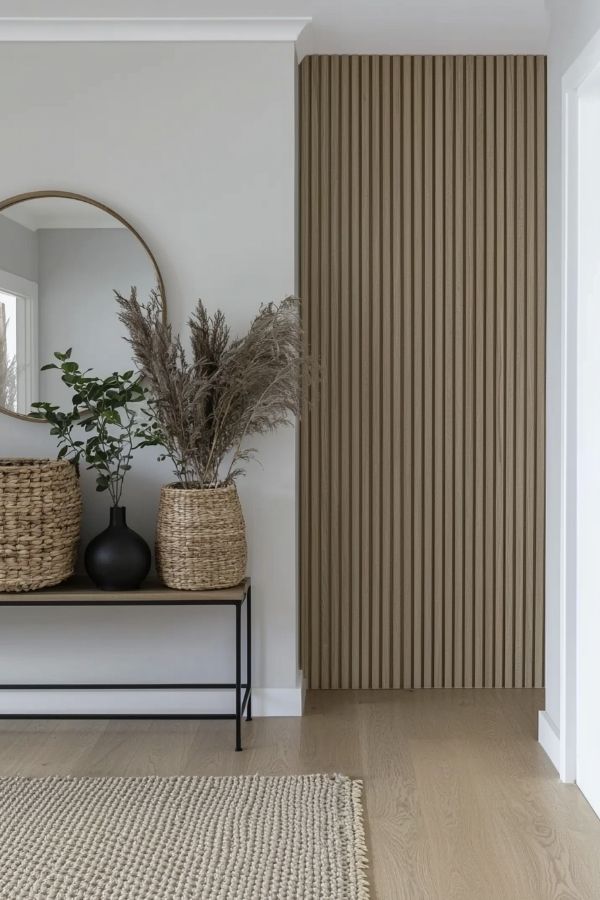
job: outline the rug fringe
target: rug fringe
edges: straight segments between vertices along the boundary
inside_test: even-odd
[[[368,876],[369,860],[364,823],[363,794],[364,785],[361,779],[352,779],[351,784],[354,818],[358,877],[359,883],[358,887],[359,891],[358,900],[370,900],[370,888]]]

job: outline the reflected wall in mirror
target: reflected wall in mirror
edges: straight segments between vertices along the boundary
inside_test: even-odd
[[[114,289],[127,295],[133,285],[144,299],[157,285],[164,299],[162,280],[152,253],[139,235],[121,216],[95,201],[74,194],[38,192],[0,202],[0,411],[27,418],[33,402],[47,401],[63,405],[69,401],[69,392],[51,372],[40,372],[41,365],[53,361],[53,353],[72,347],[74,359],[101,376],[131,368],[131,351],[125,340],[125,329],[118,320]]]

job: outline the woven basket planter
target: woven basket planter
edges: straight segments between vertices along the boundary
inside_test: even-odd
[[[80,533],[81,495],[79,480],[75,467],[66,460],[28,459],[0,459],[0,590],[8,592],[30,591],[57,584],[71,576],[74,570]]]
[[[167,485],[161,489],[156,538],[156,566],[159,577],[167,586],[175,589],[196,590],[226,588],[239,584],[246,575],[247,551],[244,519],[237,491],[234,486],[215,488],[196,488],[184,489],[176,485]]]

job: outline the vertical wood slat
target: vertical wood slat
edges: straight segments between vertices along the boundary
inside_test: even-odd
[[[536,143],[536,225],[535,229],[536,259],[536,403],[541,403],[545,393],[545,366],[546,312],[545,299],[546,281],[545,277],[546,267],[546,144],[547,140],[546,123],[546,61],[544,57],[536,57],[535,75],[536,117],[535,139]],[[543,415],[538,415],[536,410],[535,422],[536,432],[535,448],[536,456],[535,475],[536,479],[535,498],[535,623],[534,646],[534,685],[542,684],[544,676],[544,577],[545,505],[545,420]]]
[[[301,243],[300,274],[306,345],[319,361],[319,381],[313,383],[303,408],[300,443],[301,529],[301,647],[304,670],[314,688],[457,686],[540,686],[543,682],[544,547],[545,237],[546,66],[544,57],[341,57],[307,57],[300,68]]]
[[[316,359],[322,359],[320,307],[320,272],[323,262],[320,256],[320,221],[321,217],[319,181],[321,162],[319,107],[319,59],[313,56],[308,63],[309,85],[309,110],[307,114],[310,124],[309,158],[310,162],[305,178],[310,205],[311,219],[308,226],[310,263],[306,285],[303,292],[311,301],[304,306],[308,313],[309,345],[311,355]],[[305,418],[306,427],[309,431],[309,459],[310,475],[305,489],[310,493],[310,508],[308,520],[312,523],[312,533],[305,538],[310,545],[310,569],[305,574],[309,580],[308,593],[310,609],[310,637],[305,643],[310,659],[310,682],[321,684],[322,672],[320,654],[321,635],[320,534],[320,508],[321,482],[319,421],[318,408],[321,392],[320,388],[312,388],[311,393],[311,410]]]
[[[381,108],[382,96],[381,57],[377,56],[371,60],[371,129],[371,164],[369,177],[371,186],[371,235],[371,298],[370,315],[371,337],[371,365],[369,369],[371,426],[370,464],[371,526],[371,569],[370,592],[372,600],[371,615],[371,683],[381,684],[381,640],[382,636],[381,619],[381,556],[382,504],[381,499],[382,455],[382,421],[381,417],[382,399],[382,345],[381,336],[382,303],[381,259],[382,255],[381,196],[382,161],[381,156]]]
[[[413,683],[414,650],[413,633],[413,610],[415,606],[413,560],[413,543],[416,538],[412,514],[413,460],[413,447],[412,434],[414,426],[413,407],[413,385],[415,381],[415,373],[413,361],[413,310],[414,305],[412,259],[413,232],[414,226],[412,189],[413,179],[413,60],[409,55],[401,59],[402,95],[402,133],[399,151],[401,155],[402,177],[401,211],[399,225],[402,231],[401,290],[398,297],[402,313],[403,338],[402,343],[403,380],[401,414],[403,436],[402,471],[403,496],[402,545],[394,549],[402,553],[403,583],[402,603],[403,621],[402,665],[403,679],[400,686]]]
[[[423,687],[423,618],[424,608],[423,585],[423,531],[424,509],[423,478],[424,461],[423,454],[423,382],[424,378],[423,359],[423,323],[425,307],[423,287],[423,245],[424,229],[423,208],[424,166],[423,137],[423,74],[424,62],[423,57],[413,57],[413,104],[412,135],[414,148],[412,157],[413,182],[412,186],[413,200],[412,244],[413,330],[412,334],[413,386],[412,402],[413,418],[413,455],[412,460],[413,482],[412,488],[413,572],[413,589],[412,606],[413,632],[412,651],[413,661],[412,680],[415,688]]]
[[[454,209],[454,304],[455,326],[454,341],[455,345],[454,420],[454,491],[453,495],[454,515],[453,523],[455,588],[454,599],[454,674],[453,685],[464,685],[464,656],[463,652],[465,593],[464,516],[465,511],[464,424],[465,409],[464,368],[465,293],[466,275],[464,210],[465,184],[465,57],[458,57],[455,62],[455,154],[453,203]]]
[[[352,404],[351,420],[352,424],[351,433],[352,481],[351,494],[352,568],[351,591],[352,617],[352,643],[350,687],[354,689],[361,687],[361,652],[363,637],[361,574],[363,568],[362,551],[362,499],[359,487],[362,462],[361,420],[360,414],[361,356],[360,332],[361,328],[360,241],[361,234],[360,141],[360,59],[354,55],[351,60],[350,86],[351,108],[350,112],[351,128],[351,182],[350,186],[351,230],[351,317],[352,332],[350,373]],[[307,299],[306,306],[310,306],[311,301]],[[310,528],[310,520],[304,524]]]
[[[381,628],[380,685],[384,688],[390,688],[393,682],[392,659],[392,637],[394,633],[396,622],[392,612],[392,548],[395,543],[392,511],[394,488],[394,478],[392,448],[392,432],[394,416],[393,397],[399,394],[393,362],[392,285],[392,253],[391,184],[392,176],[391,163],[392,149],[391,99],[392,83],[391,58],[387,55],[381,59],[381,134],[389,137],[381,142],[381,251],[380,255],[381,273],[381,340],[380,344],[381,388],[381,428],[380,433],[381,449],[381,466],[378,484],[381,498],[381,515],[380,548],[381,570],[380,574],[381,608],[380,624]],[[386,362],[391,367],[386,378],[385,369]]]
[[[402,346],[404,322],[404,311],[401,303],[394,300],[402,295],[402,210],[404,199],[404,187],[402,179],[402,119],[404,104],[401,90],[402,84],[401,57],[391,57],[391,110],[390,156],[391,170],[390,202],[391,226],[390,243],[392,278],[389,304],[392,323],[391,366],[391,381],[390,399],[392,423],[391,457],[392,479],[391,507],[392,525],[390,536],[391,547],[388,556],[392,570],[390,603],[392,620],[390,635],[391,673],[391,687],[398,688],[403,684],[403,652],[398,652],[398,648],[403,648],[405,640],[403,606],[394,599],[401,596],[404,589],[405,564],[402,549],[407,541],[404,531],[403,511],[404,483],[403,407],[404,401],[404,375]]]
[[[371,454],[372,420],[371,409],[371,386],[372,370],[371,343],[373,298],[371,281],[374,258],[372,254],[371,229],[372,174],[371,163],[371,122],[372,118],[371,81],[372,66],[370,58],[363,55],[360,59],[360,194],[358,200],[360,204],[360,320],[361,359],[360,376],[360,420],[361,462],[360,477],[362,538],[360,547],[361,561],[361,629],[360,688],[371,687],[371,659],[373,647],[373,604],[378,598],[372,595],[371,586],[372,557],[371,550],[372,527]]]
[[[330,576],[329,585],[331,609],[330,616],[330,626],[332,635],[338,636],[341,632],[340,533],[340,450],[341,412],[339,408],[341,396],[340,371],[340,335],[339,324],[341,317],[340,294],[340,260],[341,244],[340,197],[340,57],[332,57],[329,82],[330,140],[329,182],[330,200],[329,232],[331,265],[329,275],[330,302],[329,307],[329,347],[330,373],[329,408],[325,414],[330,423],[329,458],[330,502],[329,514],[330,524]],[[341,678],[341,651],[339,638],[330,639],[330,687],[339,689]]]
[[[493,467],[495,518],[494,565],[495,590],[494,595],[494,648],[495,652],[494,685],[504,686],[505,660],[504,642],[505,626],[505,592],[506,576],[504,563],[505,545],[505,465],[506,455],[505,432],[506,392],[505,373],[506,278],[505,243],[506,195],[505,160],[506,156],[505,133],[506,104],[505,99],[505,62],[503,58],[495,58],[495,163],[494,167],[496,202],[495,213],[495,297],[493,326],[495,334],[494,398],[494,417],[495,433]]]
[[[340,640],[341,660],[340,687],[350,687],[350,679],[352,652],[352,606],[351,602],[352,566],[352,530],[349,524],[352,516],[351,489],[352,443],[352,405],[349,373],[352,359],[351,352],[351,302],[350,281],[351,277],[350,204],[351,175],[350,154],[350,72],[349,57],[341,57],[340,66],[340,316],[339,327],[341,344],[340,355],[340,415],[341,421],[339,465],[341,478],[340,485]]]
[[[333,634],[332,622],[331,561],[331,530],[332,526],[330,445],[331,439],[330,399],[333,374],[331,365],[330,328],[331,293],[330,274],[332,269],[331,260],[331,139],[330,72],[329,59],[320,56],[317,69],[318,75],[317,85],[320,152],[319,178],[316,183],[319,194],[320,215],[317,230],[321,262],[318,275],[319,295],[321,358],[329,360],[327,367],[323,367],[321,388],[319,392],[319,418],[317,430],[319,445],[319,478],[320,484],[319,515],[320,595],[325,601],[320,606],[321,623],[320,628],[321,681],[324,688],[331,688],[331,646]]]
[[[524,529],[525,581],[524,595],[532,601],[525,604],[524,625],[524,673],[523,680],[526,687],[533,686],[534,668],[534,626],[535,604],[534,582],[535,566],[535,476],[536,454],[535,450],[536,356],[537,345],[536,334],[536,237],[535,232],[537,221],[535,208],[536,178],[528,175],[535,170],[535,135],[536,121],[535,58],[530,56],[526,58],[525,79],[525,161],[526,183],[525,218],[525,244],[526,262],[525,285],[525,483],[525,525]],[[527,423],[534,423],[533,432]]]
[[[476,593],[475,588],[475,534],[474,527],[475,505],[475,443],[476,421],[475,401],[476,387],[475,356],[475,285],[476,274],[475,253],[476,234],[475,225],[476,170],[475,165],[476,133],[475,106],[475,57],[467,57],[465,63],[465,144],[464,167],[464,219],[465,237],[464,260],[465,272],[464,295],[460,300],[464,305],[464,373],[463,378],[464,400],[464,417],[463,421],[464,441],[464,597],[463,682],[465,687],[474,687],[474,656],[475,641],[474,626]]]
[[[484,549],[485,527],[484,491],[485,419],[485,336],[486,295],[485,274],[486,249],[485,244],[485,105],[485,81],[484,58],[478,55],[475,60],[475,256],[474,320],[475,350],[475,485],[474,540],[475,544],[474,563],[474,615],[473,644],[474,667],[473,686],[483,687],[485,640],[484,630],[485,598],[486,594]]]
[[[454,682],[454,666],[455,662],[454,645],[455,605],[454,582],[455,575],[454,492],[455,486],[454,367],[456,344],[455,338],[454,285],[456,266],[454,219],[454,172],[456,123],[455,104],[455,70],[453,57],[444,57],[444,108],[443,192],[444,210],[443,228],[444,242],[443,250],[444,272],[444,314],[443,327],[444,361],[443,381],[444,385],[444,439],[443,448],[444,470],[443,474],[444,496],[443,540],[444,578],[442,589],[442,600],[444,615],[443,647],[444,667],[443,687],[450,687]]]
[[[444,645],[445,615],[443,585],[444,575],[444,516],[445,512],[444,463],[445,418],[444,413],[444,366],[445,362],[444,331],[445,323],[444,208],[444,148],[445,132],[444,109],[445,75],[443,58],[439,56],[434,59],[434,93],[433,112],[434,130],[433,219],[434,227],[433,260],[434,277],[433,284],[433,331],[432,344],[434,374],[433,381],[433,438],[434,472],[432,489],[433,529],[433,620],[432,624],[433,670],[432,683],[434,687],[442,687],[444,683]]]
[[[306,67],[300,82],[300,139],[302,144],[300,153],[303,161],[303,174],[301,188],[300,206],[304,213],[302,217],[300,241],[302,248],[300,281],[306,288],[310,282],[311,260],[311,242],[310,238],[311,218],[306,212],[311,209],[310,196],[310,180],[307,174],[311,167],[311,138],[310,115],[311,111],[310,94],[311,87],[310,68]],[[303,599],[300,610],[300,632],[299,651],[301,660],[309,660],[312,643],[311,622],[311,579],[312,563],[311,550],[312,544],[303,533],[300,545],[299,585],[300,595]],[[300,495],[301,510],[300,518],[303,523],[309,522],[311,510],[310,497],[311,455],[310,434],[308,426],[300,429],[300,474],[299,478],[302,488]],[[304,325],[303,332],[303,351],[306,355],[310,352],[309,337],[312,331],[311,322],[311,308],[306,303],[303,308]],[[305,377],[303,384],[303,399],[301,418],[304,423],[308,423],[309,404],[311,399],[310,385]],[[312,677],[313,673],[307,671],[307,676]]]
[[[516,170],[515,190],[516,194],[516,217],[515,240],[516,245],[515,332],[516,345],[515,350],[515,481],[514,486],[515,508],[515,556],[514,671],[515,685],[525,685],[524,643],[525,597],[525,459],[526,455],[525,434],[525,414],[526,318],[525,314],[526,300],[526,223],[525,219],[526,203],[525,108],[525,61],[522,55],[516,59],[516,121],[515,128],[516,150],[515,154]]]
[[[424,147],[423,198],[423,229],[422,252],[423,276],[423,391],[423,553],[422,557],[423,575],[423,687],[433,687],[433,573],[434,513],[433,509],[434,469],[433,449],[435,431],[433,394],[434,390],[434,266],[434,195],[435,98],[433,91],[433,58],[427,55],[424,59],[423,94],[423,143]]]
[[[486,300],[484,330],[485,334],[485,373],[484,406],[485,412],[484,461],[485,481],[484,582],[488,587],[484,594],[484,616],[485,638],[484,653],[485,669],[483,675],[484,687],[493,687],[496,656],[494,639],[495,619],[495,576],[494,555],[496,524],[496,513],[494,487],[494,458],[496,443],[496,429],[494,401],[495,347],[495,310],[494,303],[496,254],[493,250],[496,240],[496,207],[495,180],[496,160],[495,127],[496,119],[495,96],[495,59],[489,55],[485,60],[485,211],[485,296]]]
[[[516,586],[515,569],[515,520],[514,515],[515,481],[515,442],[514,438],[515,386],[515,208],[516,181],[515,174],[515,57],[510,57],[506,59],[505,92],[505,254],[503,260],[505,275],[504,313],[505,317],[505,363],[504,394],[505,423],[504,446],[505,457],[504,530],[505,536],[504,551],[504,687],[514,687],[515,659],[514,618]]]

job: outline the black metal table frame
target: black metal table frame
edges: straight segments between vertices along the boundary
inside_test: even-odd
[[[241,720],[246,711],[246,721],[252,721],[251,674],[251,585],[248,581],[241,599],[218,600],[212,599],[166,599],[130,600],[125,597],[120,599],[95,600],[91,599],[63,600],[57,595],[56,599],[36,600],[33,595],[26,597],[21,594],[14,602],[3,600],[0,607],[97,606],[219,606],[234,606],[236,638],[235,660],[236,674],[234,683],[115,683],[101,684],[97,683],[77,684],[70,683],[36,684],[0,684],[0,690],[146,690],[157,689],[188,690],[235,690],[236,713],[185,713],[181,714],[153,713],[51,713],[36,714],[24,713],[0,713],[0,719],[172,719],[176,720],[203,719],[236,720],[236,734],[235,751],[241,751]],[[242,659],[241,614],[244,601],[246,605],[246,681],[242,683]],[[144,592],[142,587],[136,594],[136,599]]]

